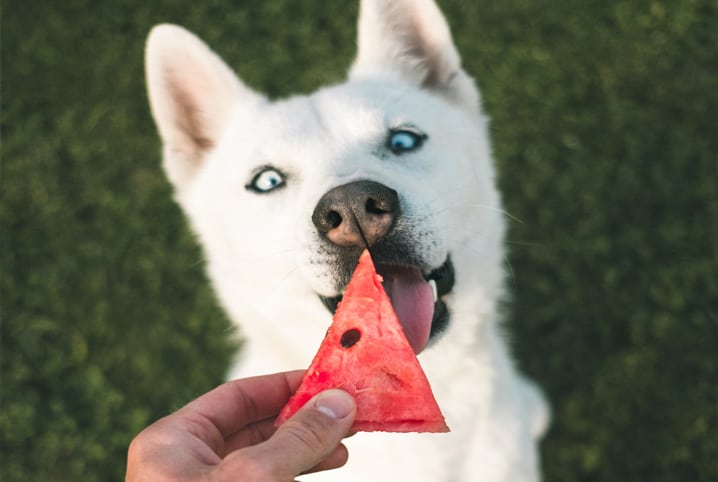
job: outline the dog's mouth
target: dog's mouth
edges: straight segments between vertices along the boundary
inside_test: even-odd
[[[383,285],[390,299],[408,340],[416,354],[422,351],[447,328],[449,320],[449,313],[446,302],[446,296],[451,293],[454,285],[454,266],[449,256],[440,267],[425,275],[418,267],[393,264],[377,264],[376,269],[383,279]],[[321,300],[333,315],[343,296],[327,297],[319,295]]]

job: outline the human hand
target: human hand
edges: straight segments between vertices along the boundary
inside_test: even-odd
[[[299,385],[303,372],[295,371],[237,380],[224,384],[191,402],[180,410],[154,423],[141,432],[132,442],[129,449],[126,482],[154,481],[211,481],[278,482],[293,481],[296,475],[340,467],[347,461],[348,453],[341,441],[349,433],[356,411],[354,400],[345,392],[335,389],[325,391],[313,398],[294,416],[277,429],[273,424],[275,417]]]

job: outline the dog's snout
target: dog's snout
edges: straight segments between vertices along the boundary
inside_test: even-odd
[[[312,215],[312,220],[318,231],[322,234],[331,242],[339,246],[371,246],[390,232],[400,212],[400,205],[398,196],[396,191],[376,182],[367,180],[352,182],[332,189],[323,196],[318,203]]]

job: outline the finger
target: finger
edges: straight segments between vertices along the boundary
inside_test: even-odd
[[[232,472],[252,473],[259,480],[291,480],[298,474],[309,471],[316,467],[325,469],[324,461],[333,456],[326,468],[333,468],[344,463],[347,459],[342,455],[342,449],[334,456],[343,438],[349,433],[356,411],[356,406],[352,397],[344,391],[333,389],[320,393],[311,400],[291,418],[278,428],[274,435],[266,441],[254,446],[234,452],[227,456],[219,468],[227,475]]]
[[[222,456],[243,448],[256,445],[269,439],[276,431],[276,427],[274,423],[276,417],[274,416],[269,418],[249,425],[240,431],[229,436],[225,441],[225,450]]]
[[[222,457],[234,451],[261,443],[269,439],[277,430],[274,424],[274,417],[248,426],[241,431],[231,436],[225,442],[225,454],[221,454]],[[346,462],[348,458],[348,452],[346,447],[341,443],[327,458],[314,467],[305,472],[309,473],[332,469],[343,466]],[[347,437],[351,437],[354,433],[350,433]]]
[[[270,417],[270,418],[248,425],[243,429],[238,432],[231,435],[225,440],[225,444],[224,451],[218,455],[222,457],[234,451],[261,443],[269,439],[276,431],[275,421],[277,417]],[[350,431],[345,438],[349,438],[355,435],[356,431]]]
[[[247,425],[276,415],[298,387],[304,372],[300,371],[285,372],[236,380],[224,384],[191,402],[176,413],[178,417],[189,420],[195,426],[200,426],[207,421],[211,422],[212,427],[207,427],[218,433],[223,439],[243,428]],[[201,434],[197,434],[200,438],[204,438]]]
[[[344,466],[348,459],[348,452],[347,448],[344,444],[340,444],[328,457],[318,464],[305,472],[303,473],[311,473],[334,469]]]

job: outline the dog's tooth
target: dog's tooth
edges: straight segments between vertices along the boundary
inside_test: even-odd
[[[432,289],[434,301],[436,303],[439,299],[438,295],[438,291],[436,283],[436,281],[432,279],[428,281],[429,284]]]

